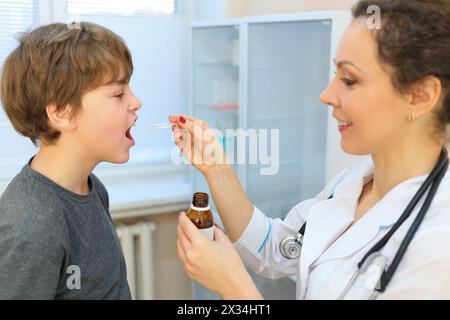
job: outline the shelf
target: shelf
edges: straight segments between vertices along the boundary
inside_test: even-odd
[[[303,70],[305,69],[305,65],[300,66],[290,65],[283,65],[279,66],[273,65],[270,65],[266,66],[251,66],[249,67],[249,71],[253,71],[251,70],[258,71],[264,71],[283,70],[288,70],[286,71],[295,70]]]
[[[256,121],[265,121],[284,120],[289,120],[298,118],[302,118],[304,116],[301,114],[295,114],[279,115],[275,115],[271,114],[273,115],[261,116],[262,115],[254,116],[249,118],[249,122]]]
[[[231,63],[213,63],[203,62],[199,62],[194,64],[196,65],[194,66],[201,67],[207,67],[220,68],[224,68],[239,69],[239,65],[235,65]]]
[[[302,165],[303,161],[301,160],[296,159],[293,159],[289,160],[284,160],[279,162],[279,167],[294,166],[298,166]],[[258,170],[261,168],[267,167],[267,165],[257,164],[252,164],[250,168],[249,166],[249,171],[253,171]]]
[[[231,108],[216,108],[212,106],[214,105],[202,104],[198,104],[194,106],[194,110],[197,109],[205,109],[210,111],[225,112],[233,112],[237,114],[239,111],[239,105],[236,109],[235,107]],[[235,105],[234,103],[233,105]]]

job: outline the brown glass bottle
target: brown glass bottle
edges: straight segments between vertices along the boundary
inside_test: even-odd
[[[209,197],[207,193],[197,192],[199,193],[194,193],[192,203],[190,208],[187,213],[188,218],[190,219],[205,236],[211,240],[213,240],[214,226],[214,221],[212,212],[209,206]]]

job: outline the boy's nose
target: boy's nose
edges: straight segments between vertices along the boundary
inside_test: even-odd
[[[138,110],[142,107],[142,103],[138,98],[134,97],[134,100],[132,104],[130,104],[130,110]]]
[[[140,99],[136,99],[137,101],[137,107],[135,108],[140,109],[142,107],[142,103]]]

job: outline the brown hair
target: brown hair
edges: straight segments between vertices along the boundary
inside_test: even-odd
[[[3,67],[1,86],[1,100],[6,113],[15,129],[21,134],[29,138],[36,145],[39,140],[51,143],[59,138],[60,132],[49,126],[46,107],[54,103],[59,110],[67,105],[71,105],[74,114],[80,109],[83,95],[101,85],[114,81],[129,82],[133,69],[131,54],[121,38],[110,30],[95,24],[83,22],[69,25],[57,23],[39,27],[33,31],[21,34],[19,38],[20,44],[7,58]]]
[[[352,10],[354,19],[368,15],[367,10],[369,6],[374,5],[378,6],[381,12],[382,28],[376,31],[375,36],[378,47],[378,54],[381,61],[392,68],[392,83],[398,92],[405,92],[414,84],[431,76],[437,77],[441,82],[443,90],[439,109],[436,113],[436,126],[440,137],[445,136],[447,127],[450,123],[450,0],[360,0]]]

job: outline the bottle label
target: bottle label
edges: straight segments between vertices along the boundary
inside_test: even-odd
[[[191,209],[198,211],[206,211],[210,210],[210,207],[209,206],[205,207],[197,207],[192,204],[191,205]]]
[[[214,226],[211,226],[213,227],[203,229],[199,229],[200,232],[204,235],[210,240],[213,240],[214,238]]]

